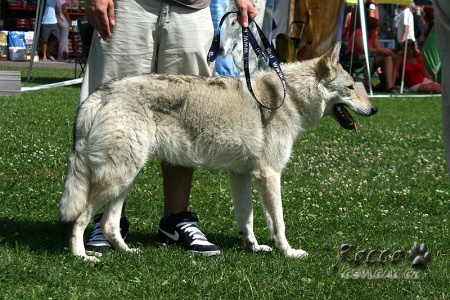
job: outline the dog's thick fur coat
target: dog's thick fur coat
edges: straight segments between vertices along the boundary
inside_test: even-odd
[[[116,249],[131,250],[121,237],[119,226],[122,205],[138,173],[152,154],[174,165],[228,170],[238,229],[242,236],[245,247],[253,251],[270,250],[269,246],[259,245],[253,232],[252,193],[251,189],[252,175],[255,180],[271,236],[276,246],[282,254],[291,257],[307,257],[306,251],[292,249],[285,236],[285,228],[282,210],[280,175],[290,156],[293,143],[300,133],[316,126],[326,114],[333,117],[346,129],[356,129],[356,124],[344,106],[363,116],[370,116],[378,111],[370,101],[360,95],[355,88],[353,79],[338,63],[340,44],[336,44],[321,58],[282,66],[287,86],[287,95],[284,103],[278,110],[268,110],[260,107],[247,90],[244,80],[226,77],[210,78],[174,75],[144,75],[125,78],[103,85],[80,105],[76,118],[73,148],[69,156],[64,189],[60,203],[60,222],[71,230],[70,247],[72,253],[90,260],[97,260],[85,254],[83,234],[94,213],[104,205],[105,210],[101,225],[105,236]],[[252,84],[257,97],[268,106],[276,106],[283,97],[283,90],[275,71],[266,71],[252,74]]]

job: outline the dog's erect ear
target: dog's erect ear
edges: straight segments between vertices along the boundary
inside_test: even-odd
[[[335,68],[337,63],[338,63],[341,45],[341,41],[337,41],[324,55],[322,55],[318,62],[319,72],[320,77],[329,79],[330,81],[335,79],[337,75],[336,69]]]
[[[341,47],[341,43],[342,42],[338,41],[327,51],[326,56],[327,54],[330,58],[333,64],[334,64],[338,63],[340,52]]]

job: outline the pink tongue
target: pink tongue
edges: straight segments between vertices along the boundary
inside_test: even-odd
[[[351,120],[354,127],[354,130],[356,134],[360,133],[358,131],[358,127],[356,122],[353,118],[343,106],[342,112],[343,110],[343,112],[349,120]]]

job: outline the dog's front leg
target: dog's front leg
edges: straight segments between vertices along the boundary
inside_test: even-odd
[[[269,229],[272,228],[271,233],[272,238],[280,252],[284,255],[290,257],[304,258],[309,254],[301,249],[292,249],[287,240],[285,234],[285,225],[283,216],[280,181],[281,173],[267,167],[254,173],[261,202],[267,218]]]
[[[244,245],[248,250],[256,252],[261,251],[272,251],[271,247],[264,245],[259,245],[254,234],[253,227],[253,219],[252,196],[252,178],[250,174],[238,174],[231,172],[229,174],[230,179],[232,199],[233,199],[235,213],[238,230],[242,237]]]

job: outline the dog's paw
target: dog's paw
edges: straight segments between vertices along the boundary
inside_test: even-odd
[[[259,246],[255,247],[254,252],[270,252],[274,250],[269,246],[265,245],[264,245],[257,245]]]
[[[82,256],[84,261],[97,263],[98,262],[100,261],[97,257],[93,256],[89,256],[85,255],[87,256]]]
[[[298,258],[304,258],[308,257],[308,253],[306,251],[299,249],[289,249],[286,254],[287,257]]]
[[[136,248],[128,248],[126,251],[130,253],[139,254],[142,252],[140,249]]]

